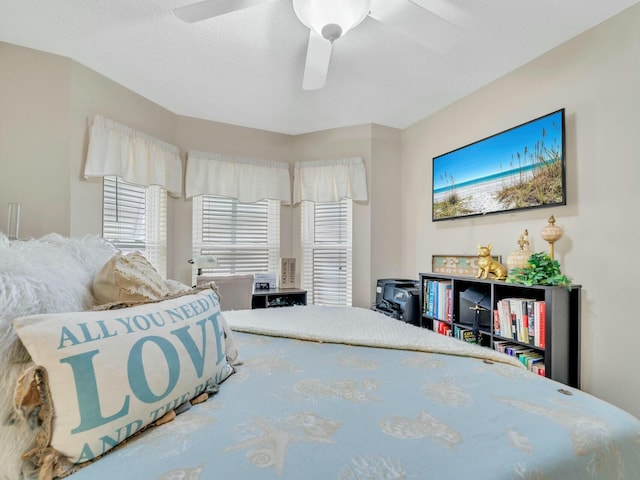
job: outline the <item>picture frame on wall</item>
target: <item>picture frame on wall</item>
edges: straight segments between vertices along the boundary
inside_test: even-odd
[[[433,158],[432,169],[432,222],[525,209],[566,205],[565,141],[565,117],[564,108],[455,150]]]

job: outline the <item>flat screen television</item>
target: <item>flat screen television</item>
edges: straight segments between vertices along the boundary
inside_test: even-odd
[[[561,109],[450,152],[433,158],[432,173],[432,220],[437,221],[533,208],[566,205],[565,142],[565,109]]]

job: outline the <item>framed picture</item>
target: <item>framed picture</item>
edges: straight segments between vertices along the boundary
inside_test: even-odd
[[[564,109],[557,111],[450,152],[433,158],[432,171],[432,221],[437,221],[540,207],[566,205],[565,156],[565,132]]]
[[[479,271],[478,260],[478,255],[432,255],[432,272],[451,275],[470,276],[476,277]],[[501,263],[501,255],[492,255],[492,258]]]

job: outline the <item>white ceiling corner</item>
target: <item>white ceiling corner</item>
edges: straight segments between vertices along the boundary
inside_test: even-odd
[[[175,17],[173,9],[193,3],[189,0],[46,0],[0,0],[0,41],[15,44],[71,58],[177,114],[293,135],[368,122],[403,129],[640,1],[636,0],[411,0],[431,11],[412,16],[413,39],[419,36],[424,41],[416,42],[405,32],[370,17],[334,43],[325,88],[307,92],[301,87],[309,30],[297,20],[290,0],[276,0],[248,9],[189,24]],[[410,0],[374,0],[371,5],[399,2]]]

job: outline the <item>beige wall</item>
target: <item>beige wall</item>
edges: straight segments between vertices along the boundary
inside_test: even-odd
[[[632,299],[637,292],[636,275],[640,268],[640,258],[637,254],[640,231],[637,182],[640,177],[640,116],[640,9],[640,4],[550,52],[436,114],[403,131],[403,218],[403,271],[408,275],[431,269],[431,255],[446,253],[474,253],[478,243],[494,245],[493,252],[504,257],[517,248],[516,239],[528,227],[534,251],[548,250],[539,233],[552,213],[565,236],[556,244],[555,251],[564,273],[582,287],[582,385],[584,389],[640,416],[640,371],[636,369],[633,354],[637,348],[637,308]],[[432,223],[430,217],[431,158],[562,107],[566,107],[568,206],[476,218]]]
[[[20,233],[37,236],[52,232],[68,235],[70,231],[70,190],[69,186],[70,166],[70,61],[63,58],[0,43],[0,229],[5,230],[7,223],[7,204],[12,201],[21,203]]]
[[[370,208],[371,214],[370,231],[371,253],[371,270],[369,278],[369,291],[374,293],[377,279],[398,277],[402,276],[402,244],[401,240],[402,234],[402,193],[403,188],[401,172],[402,172],[401,154],[402,150],[401,139],[401,130],[375,125],[372,129],[372,154],[371,167],[368,171],[370,178]],[[417,278],[417,273],[409,273],[409,278]],[[376,298],[371,298],[372,303]]]

